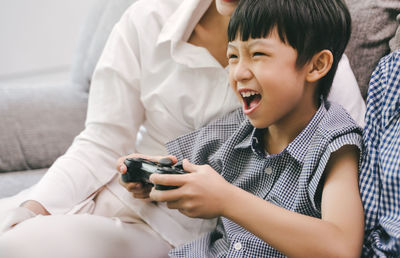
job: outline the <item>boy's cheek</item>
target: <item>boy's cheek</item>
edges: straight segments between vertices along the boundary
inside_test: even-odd
[[[233,69],[231,66],[229,70],[228,77],[229,83],[232,89],[234,89],[236,85],[237,82],[234,80],[233,73]]]
[[[235,94],[240,103],[242,104],[243,100],[243,99],[239,93],[235,91]]]
[[[237,82],[234,80],[230,78],[229,79],[229,83],[231,88],[234,92],[237,98],[241,101],[242,101],[242,97],[240,95],[237,91],[236,88],[237,88],[236,84],[237,86]]]

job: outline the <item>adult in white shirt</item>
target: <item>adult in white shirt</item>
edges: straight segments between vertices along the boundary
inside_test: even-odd
[[[165,256],[170,248],[191,240],[215,226],[215,221],[188,218],[175,210],[169,210],[165,205],[134,198],[118,181],[119,175],[114,167],[118,157],[134,152],[152,155],[166,155],[164,143],[178,136],[200,127],[212,120],[238,107],[239,103],[228,85],[226,51],[227,42],[226,29],[230,16],[239,0],[139,0],[128,9],[113,29],[93,76],[85,130],[78,136],[67,152],[54,163],[39,183],[24,196],[24,204],[5,213],[0,221],[0,230],[5,233],[0,236],[0,253],[6,256],[61,257],[156,257]],[[341,103],[358,123],[363,123],[365,105],[346,57],[338,65],[339,67],[329,99]],[[47,216],[35,216],[36,214],[51,215]],[[16,207],[21,203],[13,203]]]

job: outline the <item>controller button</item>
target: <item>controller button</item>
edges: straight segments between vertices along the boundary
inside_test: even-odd
[[[164,167],[165,166],[167,167],[172,166],[172,160],[168,158],[163,158],[159,160],[159,162],[160,166]]]

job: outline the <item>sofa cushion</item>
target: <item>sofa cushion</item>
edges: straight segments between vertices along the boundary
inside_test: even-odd
[[[47,169],[39,169],[37,170],[19,171],[4,173],[0,173],[0,198],[12,196],[29,187],[35,184],[43,176]]]
[[[389,41],[394,35],[397,27],[396,17],[400,10],[400,1],[396,0],[345,0],[349,8],[352,18],[352,34],[346,53],[349,58],[353,71],[357,79],[363,97],[366,98],[370,77],[374,68],[382,57],[390,52]]]
[[[74,137],[84,128],[84,122],[86,114],[87,102],[87,93],[80,93],[76,90],[72,90],[73,86],[69,84],[62,84],[58,85],[13,85],[9,87],[0,84],[0,172],[25,170],[41,168],[45,168],[51,165],[57,157],[63,154],[72,142]]]

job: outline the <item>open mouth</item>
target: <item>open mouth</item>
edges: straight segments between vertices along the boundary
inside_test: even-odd
[[[261,98],[261,96],[258,92],[250,90],[241,90],[240,93],[243,99],[244,112],[248,113],[252,111],[257,107],[260,102]]]

